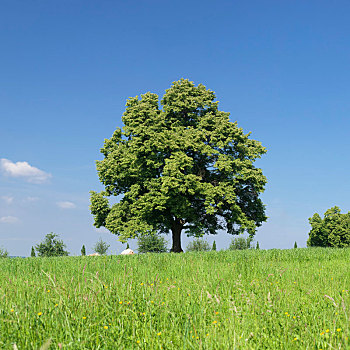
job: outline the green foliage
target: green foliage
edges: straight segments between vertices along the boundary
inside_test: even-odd
[[[0,247],[0,258],[4,258],[8,257],[8,251],[5,249]]]
[[[93,248],[93,251],[101,255],[105,255],[107,252],[110,246],[100,238],[98,242],[97,241]]]
[[[266,181],[261,169],[253,166],[254,161],[267,151],[260,142],[250,139],[236,123],[229,120],[229,113],[219,111],[214,92],[201,85],[195,86],[193,82],[182,79],[174,83],[166,92],[159,105],[159,96],[149,92],[143,95],[128,99],[122,119],[124,126],[122,130],[118,127],[110,139],[106,139],[101,152],[105,159],[96,162],[99,178],[106,189],[100,193],[91,191],[91,212],[94,216],[94,226],[99,227],[104,226],[112,233],[118,235],[120,241],[124,242],[128,239],[151,233],[167,233],[172,230],[173,244],[172,251],[181,252],[181,232],[184,230],[188,236],[200,237],[204,234],[215,234],[219,230],[225,230],[231,234],[247,232],[253,236],[256,228],[266,220],[264,205],[258,195],[263,192]],[[117,203],[110,205],[108,197],[123,195],[122,199]]]
[[[310,219],[309,217],[309,222],[312,228],[309,233],[309,238],[307,242],[307,246],[332,247],[337,247],[341,248],[350,246],[350,211],[346,214],[341,214],[339,207],[335,206],[325,212],[323,220],[316,212]]]
[[[297,247],[297,242],[295,241],[294,245],[294,249],[298,248]]]
[[[260,249],[259,242],[257,240],[256,249],[259,250]]]
[[[56,239],[58,235],[52,232],[48,234],[45,237],[44,241],[39,244],[35,246],[35,250],[38,252],[38,256],[43,257],[50,257],[67,256],[69,253],[65,250],[66,246],[63,242],[62,240]]]
[[[81,254],[82,256],[86,256],[86,249],[84,244],[81,249]]]
[[[218,250],[217,249],[215,240],[213,241],[212,250],[214,251]]]
[[[129,244],[128,242],[126,248],[126,249],[130,249]]]
[[[168,251],[167,246],[167,242],[164,237],[153,234],[148,234],[150,235],[144,235],[139,237],[138,240],[138,252],[141,253],[145,253],[149,252],[154,253],[163,253]]]
[[[210,246],[208,242],[205,239],[199,238],[196,239],[188,243],[186,250],[190,252],[191,251],[208,251],[210,250]]]
[[[34,247],[32,245],[31,252],[31,257],[35,257],[36,256]]]
[[[239,237],[232,239],[231,244],[230,242],[229,250],[241,250],[250,249],[251,247],[252,239],[253,241],[252,237],[248,236],[247,238],[243,237]]]

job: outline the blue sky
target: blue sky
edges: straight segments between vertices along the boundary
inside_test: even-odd
[[[258,231],[256,236],[261,248],[291,248],[296,240],[300,247],[306,246],[309,229],[308,218],[316,212],[322,213],[336,204],[345,212],[349,212],[350,172],[349,152],[350,106],[350,3],[346,1],[178,1],[78,1],[24,1],[6,0],[0,4],[0,218],[0,247],[6,248],[10,254],[28,256],[32,245],[39,243],[48,232],[59,233],[71,254],[79,254],[83,243],[89,252],[100,236],[111,245],[110,253],[119,253],[123,248],[114,235],[94,228],[89,208],[89,190],[102,190],[95,168],[95,160],[103,158],[99,151],[105,138],[109,138],[117,126],[122,126],[121,117],[128,97],[151,91],[162,95],[172,82],[183,77],[205,85],[216,93],[220,109],[231,113],[231,119],[266,147],[269,152],[255,164],[262,168],[268,182],[263,198],[269,219]],[[218,249],[227,248],[232,237],[222,233],[215,237],[207,236],[209,242],[216,238]],[[189,241],[184,236],[183,247]],[[137,248],[133,240],[130,248]]]

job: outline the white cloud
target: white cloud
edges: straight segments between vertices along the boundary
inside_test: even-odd
[[[3,196],[0,198],[8,204],[11,204],[13,202],[14,198],[15,197],[9,196]]]
[[[5,223],[12,224],[17,222],[20,220],[16,217],[10,216],[5,216],[0,218],[0,223]]]
[[[61,201],[63,202],[58,202],[56,203],[58,207],[62,208],[63,209],[72,209],[76,207],[77,206],[73,203],[68,201]]]
[[[0,168],[4,173],[6,175],[12,177],[20,177],[24,178],[29,182],[39,184],[47,181],[52,175],[32,166],[26,162],[17,162],[15,163],[7,159],[2,158],[0,161]]]

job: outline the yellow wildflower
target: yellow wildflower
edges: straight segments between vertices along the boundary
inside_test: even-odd
[[[11,312],[14,312],[14,309],[11,309]]]
[[[42,312],[40,312],[36,315],[41,316],[42,314]]]
[[[108,327],[109,326],[104,326],[104,330],[105,328],[107,331]]]
[[[341,330],[341,328],[337,328],[337,332],[340,332]]]
[[[85,316],[82,317],[85,321],[86,317]]]
[[[161,334],[161,332],[158,332],[157,335],[160,336]]]

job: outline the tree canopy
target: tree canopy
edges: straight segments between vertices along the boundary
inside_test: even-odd
[[[229,113],[219,110],[214,92],[201,85],[195,86],[193,82],[183,79],[173,83],[165,93],[159,104],[158,94],[149,93],[127,99],[126,108],[122,118],[125,127],[116,129],[112,137],[104,141],[104,147],[100,150],[105,159],[96,162],[99,178],[106,189],[99,193],[91,191],[91,209],[96,227],[105,227],[123,242],[130,238],[151,233],[172,233],[172,251],[181,252],[181,233],[183,229],[188,236],[200,237],[205,234],[215,234],[220,230],[225,230],[230,234],[248,233],[253,236],[257,227],[266,220],[264,205],[258,195],[263,192],[266,181],[261,169],[254,167],[253,162],[267,151],[259,142],[249,138],[237,124],[229,120]],[[109,197],[122,195],[120,201],[114,204],[109,204]]]
[[[35,250],[38,252],[38,256],[43,257],[49,257],[66,256],[69,254],[65,249],[66,245],[64,244],[62,240],[57,239],[58,235],[52,232],[48,234],[45,237],[44,241],[39,244],[35,246]]]
[[[309,233],[309,238],[307,242],[307,246],[332,247],[346,247],[350,246],[350,211],[346,214],[341,214],[341,211],[339,207],[335,206],[325,212],[323,220],[316,212],[310,219],[309,217],[309,222],[312,228]]]

